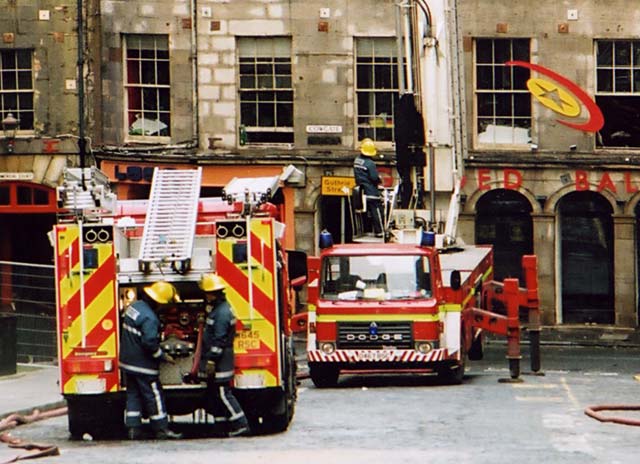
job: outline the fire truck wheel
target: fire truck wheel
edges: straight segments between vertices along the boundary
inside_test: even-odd
[[[309,368],[310,376],[313,383],[317,388],[326,388],[335,387],[337,384],[339,376],[339,369],[335,367],[331,366],[327,366],[314,364],[310,363]]]
[[[293,348],[293,341],[287,342],[287,355],[285,363],[285,370],[284,374],[285,384],[285,390],[283,400],[283,411],[278,414],[274,414],[268,419],[269,423],[269,431],[275,433],[283,432],[287,429],[293,417],[295,409],[295,405],[297,397],[297,381],[296,377],[297,365],[295,359]]]

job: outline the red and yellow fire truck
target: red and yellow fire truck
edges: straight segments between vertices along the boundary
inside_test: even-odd
[[[269,202],[278,187],[279,178],[234,179],[226,188],[222,198],[200,198],[201,169],[185,170],[155,169],[149,200],[117,201],[109,191],[106,177],[98,169],[67,169],[64,185],[59,188],[60,218],[51,235],[55,250],[60,387],[68,405],[69,430],[74,439],[89,434],[95,438],[117,436],[123,431],[125,393],[118,365],[119,330],[122,312],[143,286],[159,280],[173,282],[182,300],[160,312],[162,348],[176,359],[176,364],[161,364],[160,378],[164,387],[169,414],[195,423],[210,423],[213,418],[204,411],[204,385],[194,380],[196,376],[205,316],[198,281],[204,273],[215,271],[228,282],[226,294],[237,316],[235,392],[256,433],[284,431],[292,419],[296,398],[296,369],[289,325],[293,302],[292,279],[302,286],[306,277],[306,257],[304,253],[284,250],[281,244],[285,225],[278,221],[279,207]]]

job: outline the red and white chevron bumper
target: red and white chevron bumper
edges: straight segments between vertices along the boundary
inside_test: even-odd
[[[308,362],[348,363],[369,362],[408,363],[426,363],[442,361],[448,358],[448,353],[446,348],[432,350],[428,354],[420,353],[414,350],[338,350],[331,354],[327,354],[319,350],[314,350],[308,351]]]

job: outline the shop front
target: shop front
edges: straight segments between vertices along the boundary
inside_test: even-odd
[[[484,167],[467,169],[463,191],[465,200],[459,223],[460,234],[465,241],[493,244],[495,252],[495,278],[521,277],[519,264],[524,254],[533,253],[538,256],[540,296],[544,323],[548,325],[593,325],[635,327],[638,319],[637,290],[640,286],[636,265],[640,260],[637,250],[640,172],[633,170],[556,167],[540,169],[529,165],[515,168]]]

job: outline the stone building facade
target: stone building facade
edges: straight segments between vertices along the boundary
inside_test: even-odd
[[[203,166],[203,194],[216,194],[236,175],[279,175],[291,164],[297,173],[286,181],[283,195],[288,245],[314,254],[318,232],[325,228],[347,242],[352,234],[347,200],[340,187],[348,184],[360,139],[372,137],[384,157],[377,162],[388,179],[397,179],[394,160],[394,111],[401,85],[397,73],[396,0],[85,0],[84,7],[86,45],[84,75],[86,86],[85,123],[90,142],[90,157],[111,177],[120,198],[146,198],[153,166]],[[457,232],[466,242],[494,243],[497,277],[518,276],[520,255],[537,254],[544,323],[551,325],[588,324],[629,328],[637,327],[640,278],[637,240],[640,179],[638,115],[640,88],[640,28],[636,12],[621,0],[532,1],[454,0],[422,0],[418,23],[433,12],[432,30],[423,29],[418,46],[435,48],[448,29],[435,12],[443,4],[449,18],[457,19],[463,107],[463,205]],[[64,165],[78,164],[77,19],[75,7],[43,0],[29,7],[7,0],[0,18],[2,57],[15,56],[16,50],[29,50],[32,88],[0,87],[2,96],[32,92],[32,124],[20,127],[13,154],[0,143],[0,197],[16,198],[21,187],[44,188],[49,200]],[[438,161],[435,185],[437,217],[445,213],[453,179],[449,164]],[[2,99],[0,113],[3,119],[13,107]],[[18,200],[7,200],[3,220]],[[445,49],[437,50],[441,59],[453,56]],[[7,244],[3,258],[15,259]],[[20,70],[3,64],[2,72]],[[42,212],[53,221],[53,209]]]

